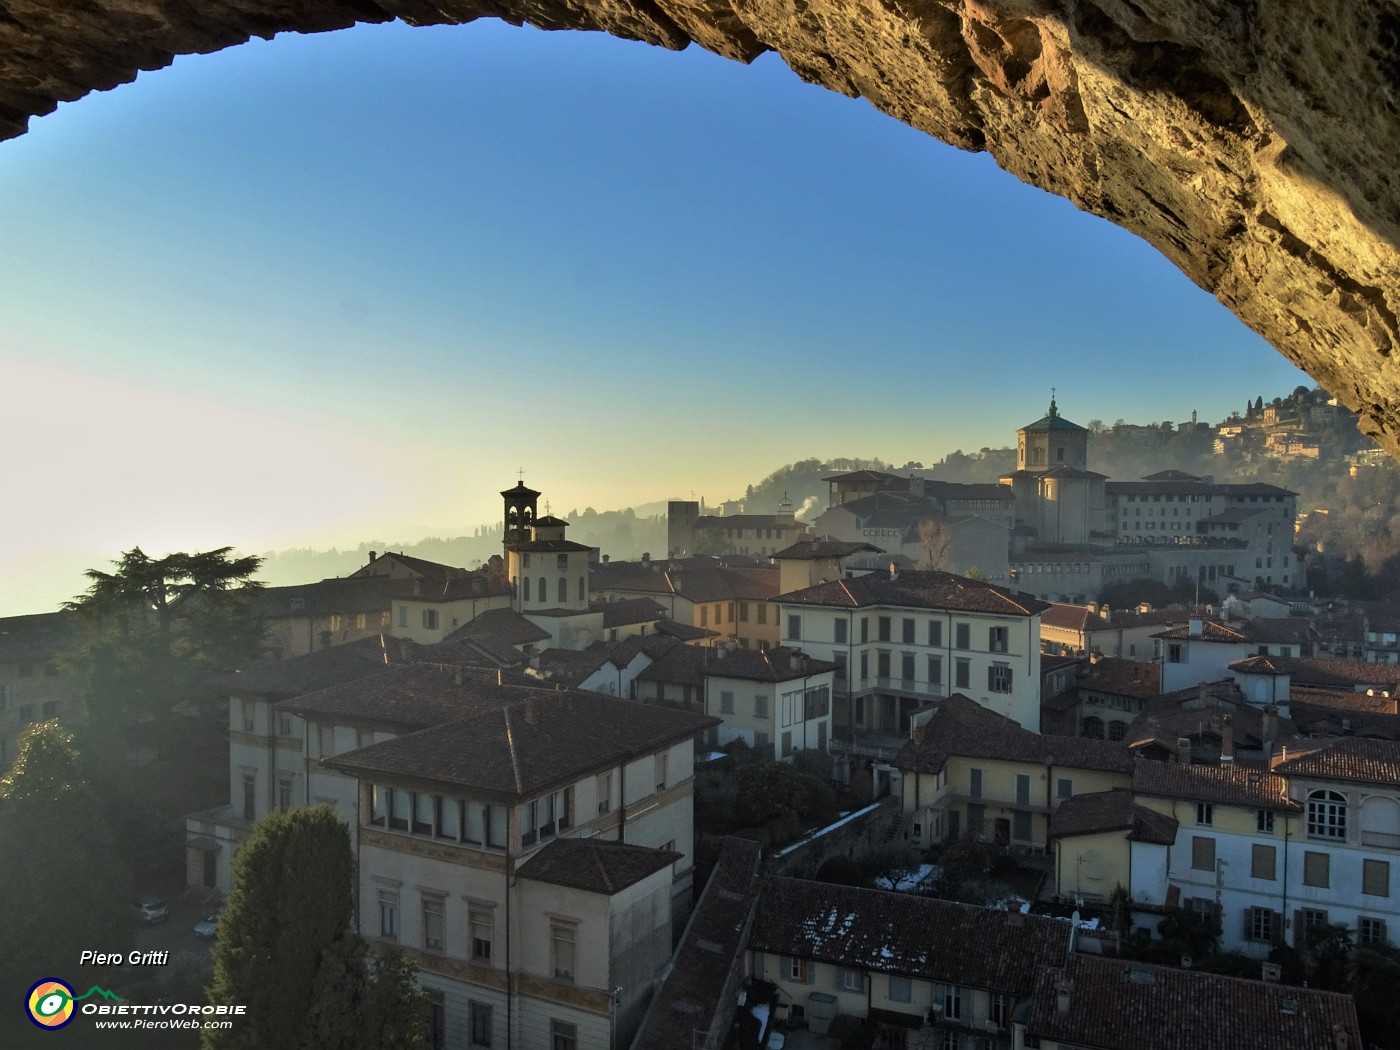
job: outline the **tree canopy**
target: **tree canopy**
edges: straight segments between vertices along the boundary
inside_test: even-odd
[[[138,547],[123,553],[113,573],[88,569],[89,590],[65,605],[84,616],[86,639],[71,661],[84,684],[91,719],[99,725],[116,726],[136,714],[166,715],[180,701],[190,699],[201,681],[212,674],[237,668],[255,660],[261,653],[266,627],[252,599],[262,584],[251,579],[262,561],[254,556],[234,557],[230,547],[195,553],[180,552],[153,559]]]
[[[413,988],[411,966],[400,957],[387,957],[371,965],[366,942],[349,931],[353,908],[354,861],[347,824],[329,807],[319,806],[272,813],[258,823],[235,859],[233,888],[226,901],[215,949],[210,1002],[247,1005],[247,1013],[233,1029],[205,1032],[204,1050],[338,1050],[361,1045],[390,1050],[404,1050],[427,1045],[425,999]]]
[[[129,874],[115,859],[104,809],[85,782],[72,737],[55,720],[30,726],[22,736],[16,761],[0,783],[0,946],[0,979],[12,985],[73,966],[83,948],[121,942],[131,923]]]

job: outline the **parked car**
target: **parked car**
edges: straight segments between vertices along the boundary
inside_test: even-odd
[[[137,913],[138,917],[143,924],[150,924],[165,921],[169,916],[168,907],[164,901],[153,897],[146,897],[135,902],[133,906]]]
[[[217,932],[219,917],[219,911],[214,911],[193,925],[193,932],[196,937],[206,939],[214,937]]]

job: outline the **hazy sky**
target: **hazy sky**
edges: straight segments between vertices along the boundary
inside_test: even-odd
[[[899,463],[1012,442],[1015,428],[1041,415],[1054,385],[1064,414],[1077,421],[1217,419],[1249,396],[1282,394],[1307,379],[1141,241],[1003,173],[985,156],[958,153],[856,101],[802,83],[771,54],[746,67],[693,49],[677,54],[594,34],[547,33],[489,23],[423,30],[394,25],[250,44],[175,65],[60,110],[0,147],[0,341],[7,504],[0,526],[0,614],[39,610],[82,589],[78,569],[138,543],[152,553],[230,544],[247,551],[460,533],[499,515],[498,491],[524,475],[560,512],[697,494],[717,502],[798,457],[876,456]]]

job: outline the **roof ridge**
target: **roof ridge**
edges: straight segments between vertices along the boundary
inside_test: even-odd
[[[600,855],[596,847],[591,842],[589,852],[602,878],[604,886],[611,892],[613,888],[613,883],[609,872]]]

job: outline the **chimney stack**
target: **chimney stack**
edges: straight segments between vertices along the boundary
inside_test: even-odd
[[[1202,619],[1193,617],[1188,619],[1188,633],[1191,638],[1198,638],[1202,637],[1203,631],[1203,623]]]
[[[1262,748],[1266,761],[1272,758],[1273,745],[1278,735],[1278,718],[1279,712],[1277,707],[1271,704],[1263,708],[1261,723]]]
[[[1221,721],[1221,751],[1220,760],[1222,765],[1228,765],[1234,763],[1234,739],[1233,718],[1229,715],[1223,715]]]
[[[368,553],[368,563],[371,564],[377,559],[377,552],[371,549]]]
[[[1066,977],[1061,975],[1055,979],[1056,1013],[1063,1016],[1069,1013],[1072,988],[1072,982]]]
[[[1177,739],[1176,750],[1176,759],[1178,764],[1185,765],[1191,765],[1192,743],[1190,737],[1180,736]]]

